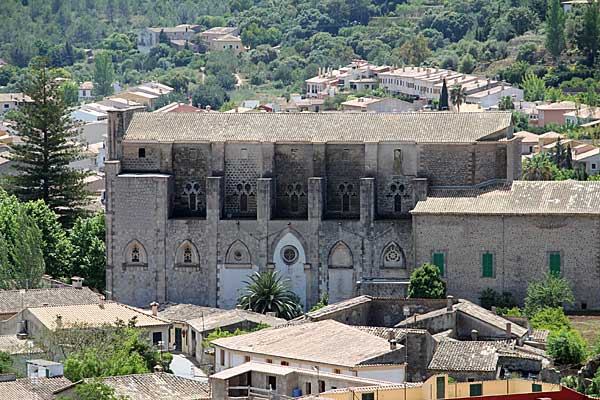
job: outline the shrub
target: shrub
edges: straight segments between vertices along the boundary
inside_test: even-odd
[[[439,299],[444,297],[446,293],[446,285],[442,278],[438,267],[429,263],[425,263],[422,267],[416,269],[412,274],[410,278],[410,282],[408,292],[408,297],[413,298],[434,298]]]
[[[531,318],[539,311],[547,307],[552,308],[562,307],[565,304],[572,304],[574,300],[573,292],[569,284],[564,278],[550,274],[545,274],[543,280],[532,282],[527,289],[527,296],[525,300],[525,314]]]
[[[576,331],[563,329],[561,330],[551,332],[548,339],[547,348],[547,353],[553,358],[556,363],[565,365],[569,364],[573,364],[577,365],[582,363],[585,359],[587,355],[586,343],[579,333]]]
[[[530,320],[532,327],[536,329],[541,329],[553,331],[566,330],[571,330],[572,328],[570,320],[565,316],[564,311],[561,307],[552,308],[548,307],[542,309],[535,314]]]

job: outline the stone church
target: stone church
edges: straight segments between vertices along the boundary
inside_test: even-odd
[[[248,276],[255,271],[275,270],[286,278],[306,309],[315,304],[325,292],[332,303],[363,293],[378,295],[404,295],[411,271],[425,262],[433,262],[444,271],[450,293],[477,301],[479,291],[489,287],[521,293],[527,285],[506,270],[528,258],[527,248],[515,241],[503,242],[499,230],[505,217],[469,216],[469,202],[476,198],[487,213],[485,193],[512,193],[511,182],[520,176],[520,140],[513,137],[510,113],[298,113],[283,114],[267,113],[148,113],[133,110],[109,112],[108,159],[105,166],[107,185],[107,292],[112,299],[142,307],[153,301],[186,303],[233,308]],[[505,243],[516,248],[523,258],[511,260],[506,254]],[[454,210],[454,198],[461,198],[461,208]],[[586,299],[590,307],[599,305],[598,300]],[[464,238],[477,242],[464,245]],[[556,265],[558,257],[548,254]]]

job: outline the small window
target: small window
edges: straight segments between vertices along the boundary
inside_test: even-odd
[[[138,158],[145,158],[146,156],[145,148],[139,148],[138,151]]]
[[[190,264],[191,262],[192,264],[192,252],[190,247],[189,246],[185,248],[183,257],[184,259],[184,263]]]
[[[289,366],[289,362],[285,361],[281,361],[281,365],[284,366]]]
[[[581,309],[583,310],[587,310],[587,303],[583,302],[581,304]]]
[[[267,389],[274,390],[276,390],[276,377],[274,376],[267,376]]]
[[[311,382],[306,382],[305,385],[305,395],[309,395],[312,394],[312,387]]]
[[[557,276],[559,276],[561,272],[561,257],[560,253],[556,252],[554,252],[549,254],[549,270],[550,274]]]
[[[334,373],[337,374],[341,374],[341,370],[339,369],[334,369]]]
[[[318,380],[318,385],[319,393],[325,392],[325,381],[321,380]]]
[[[343,149],[342,154],[342,161],[350,161],[350,149]]]
[[[225,351],[222,349],[220,349],[220,365],[223,366],[225,365]]]
[[[494,276],[493,255],[492,253],[486,253],[482,254],[482,277],[487,278],[493,278]]]
[[[348,193],[344,193],[342,196],[342,212],[349,212],[350,210],[350,196]]]
[[[134,245],[131,252],[131,262],[134,263],[139,263],[140,261],[140,250],[138,246],[136,245]]]
[[[240,212],[248,212],[248,197],[246,193],[242,193],[240,196]]]
[[[153,332],[152,336],[152,340],[154,345],[158,345],[161,340],[162,342],[162,332]]]
[[[268,363],[272,364],[273,362],[273,360],[271,359],[266,359],[266,363]]]
[[[242,148],[240,151],[240,159],[245,160],[249,159],[248,158],[248,149],[246,148]]]
[[[445,276],[445,254],[441,252],[437,252],[433,254],[433,265],[435,265],[439,268],[441,276]]]
[[[251,357],[249,356],[244,356],[244,362],[249,362],[251,361]]]
[[[542,385],[540,384],[533,383],[532,386],[532,392],[542,392]]]
[[[597,165],[594,163],[591,164],[591,169],[594,170],[596,170],[597,169]]]
[[[369,392],[371,393],[362,393],[361,398],[361,400],[374,400],[375,398],[375,396],[373,392]]]
[[[470,397],[481,396],[482,396],[482,384],[480,383],[476,384],[471,384],[470,387]]]
[[[393,166],[394,174],[398,175],[402,174],[402,153],[401,149],[395,149],[394,152],[394,161]]]

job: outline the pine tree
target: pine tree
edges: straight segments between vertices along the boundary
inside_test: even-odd
[[[564,37],[565,21],[564,14],[559,0],[548,0],[548,8],[546,16],[546,46],[548,50],[553,57],[555,61],[558,61],[561,53],[565,46],[565,35]]]
[[[590,66],[594,65],[598,51],[600,38],[600,12],[598,7],[600,6],[597,1],[594,1],[587,5],[583,17],[583,24],[576,36],[577,48],[585,55]]]
[[[569,170],[573,169],[573,165],[572,152],[570,145],[571,144],[567,145],[565,159],[565,169]]]
[[[446,111],[449,109],[448,100],[449,95],[448,94],[448,90],[446,80],[444,77],[443,81],[443,85],[441,91],[439,105],[439,110],[442,111]]]
[[[41,199],[60,216],[63,222],[69,224],[88,202],[88,197],[83,180],[89,173],[75,170],[68,165],[81,158],[81,149],[72,139],[78,134],[75,123],[70,119],[67,108],[58,85],[51,77],[47,69],[45,60],[35,59],[28,72],[28,77],[24,81],[23,92],[32,99],[22,105],[15,115],[16,128],[24,143],[15,146],[11,157],[16,163],[15,167],[17,174],[7,177],[7,187],[19,198],[25,201]]]

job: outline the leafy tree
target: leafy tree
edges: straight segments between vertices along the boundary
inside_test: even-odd
[[[548,157],[544,154],[538,154],[524,160],[522,168],[522,179],[532,181],[544,181],[553,179],[553,173],[552,164]]]
[[[411,274],[408,292],[408,298],[431,298],[438,299],[443,298],[446,294],[446,284],[442,279],[440,271],[438,267],[429,263],[425,263],[424,265],[418,268]]]
[[[431,50],[429,49],[427,40],[423,34],[419,34],[413,40],[405,42],[400,48],[399,53],[401,58],[404,63],[414,65],[421,65],[431,54]]]
[[[566,304],[574,304],[574,298],[572,289],[566,279],[552,274],[544,274],[544,278],[529,284],[525,301],[525,314],[531,317],[544,308],[556,308],[561,307]]]
[[[106,51],[100,51],[95,54],[94,63],[94,91],[97,96],[104,97],[113,94],[114,69],[111,54]]]
[[[76,125],[68,115],[68,109],[57,85],[49,76],[44,63],[40,61],[34,64],[24,85],[24,93],[31,97],[32,102],[27,102],[21,106],[15,115],[16,129],[25,143],[15,145],[12,159],[17,162],[15,168],[18,174],[6,178],[9,187],[21,200],[42,200],[68,224],[77,213],[82,213],[82,207],[89,202],[83,179],[88,173],[75,170],[68,165],[81,157],[81,148],[72,141],[77,134]]]
[[[192,101],[194,106],[199,107],[210,105],[213,110],[218,110],[223,104],[225,102],[229,100],[229,96],[222,87],[215,83],[206,83],[199,86],[193,94],[192,97]]]
[[[77,105],[79,101],[78,94],[78,86],[74,82],[70,81],[66,81],[60,85],[59,89],[66,105],[70,107]]]
[[[85,381],[78,384],[75,389],[76,400],[126,400],[130,398],[127,396],[119,396],[115,395],[115,389],[107,385],[100,379],[95,378],[90,381]]]
[[[556,62],[560,57],[560,55],[565,46],[565,38],[564,34],[565,24],[565,20],[560,0],[548,0],[548,7],[546,15],[546,47],[555,60]]]
[[[456,106],[457,111],[460,112],[460,106],[465,102],[466,98],[467,97],[465,88],[462,87],[462,85],[453,85],[451,89],[450,90],[450,99],[453,105]]]
[[[558,331],[551,331],[548,338],[547,349],[547,353],[553,358],[556,363],[564,365],[579,365],[586,359],[587,353],[587,348],[586,343],[579,333],[579,331],[563,329]]]
[[[256,272],[249,276],[249,280],[243,283],[247,286],[243,289],[243,293],[238,300],[238,304],[244,309],[251,310],[260,313],[275,312],[276,316],[287,319],[292,319],[300,315],[302,311],[298,296],[292,291],[288,285],[288,281],[281,278],[275,270],[270,272],[260,273]]]
[[[13,366],[13,361],[11,357],[8,353],[0,351],[0,374],[6,374],[15,373],[16,371]]]
[[[536,312],[530,320],[531,326],[535,329],[540,329],[554,331],[558,331],[562,329],[568,330],[573,329],[570,320],[565,315],[562,307],[550,308],[552,307],[546,307]]]
[[[444,77],[443,81],[438,108],[441,111],[446,111],[450,108],[448,103],[449,97],[446,79]]]
[[[579,49],[586,57],[589,66],[593,66],[595,62],[599,46],[600,46],[600,13],[599,9],[600,5],[597,0],[594,0],[585,6],[585,10],[583,16],[582,26],[576,34],[576,42]]]
[[[500,293],[490,288],[488,288],[480,293],[480,302],[481,306],[487,309],[491,309],[493,307],[508,309],[515,307],[517,305],[511,293],[506,291]]]
[[[106,282],[106,249],[104,241],[105,239],[105,222],[103,213],[95,216],[87,218],[78,218],[69,235],[69,239],[73,249],[72,264],[71,274],[75,276],[83,277],[87,285],[100,291],[105,290]]]
[[[463,73],[469,74],[472,73],[475,68],[476,62],[475,58],[470,54],[468,53],[461,58],[459,66],[459,71]]]
[[[538,76],[533,73],[528,73],[524,78],[521,85],[524,91],[524,97],[526,101],[537,101],[544,100],[545,95],[546,91],[546,85],[543,79],[539,78]]]
[[[502,96],[500,100],[498,105],[500,110],[513,110],[515,107],[512,99],[511,96]]]
[[[527,115],[521,112],[516,111],[512,111],[512,120],[515,131],[529,130],[529,119]]]

